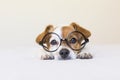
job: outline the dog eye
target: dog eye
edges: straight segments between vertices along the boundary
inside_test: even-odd
[[[56,45],[57,43],[57,41],[55,40],[53,40],[49,43],[52,45]]]
[[[78,41],[74,38],[72,38],[70,41],[70,43],[74,44]]]

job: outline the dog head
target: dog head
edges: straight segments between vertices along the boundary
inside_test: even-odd
[[[90,31],[89,31],[86,29],[82,27],[75,23],[72,23],[68,26],[56,27],[56,28],[52,25],[48,25],[44,31],[43,33],[42,31],[41,35],[40,33],[36,39],[36,42],[42,46],[45,50],[45,51],[49,52],[49,54],[54,56],[55,59],[60,59],[58,60],[62,59],[66,60],[67,59],[75,59],[77,55],[85,45],[88,41],[88,37],[92,36],[91,35]]]

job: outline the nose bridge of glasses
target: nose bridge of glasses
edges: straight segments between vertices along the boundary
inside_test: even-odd
[[[61,39],[61,44],[63,45],[67,45],[67,39]]]
[[[61,39],[61,42],[67,42],[67,41],[66,37],[65,39]]]

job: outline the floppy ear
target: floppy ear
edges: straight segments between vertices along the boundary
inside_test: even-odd
[[[43,37],[48,33],[53,31],[54,29],[53,25],[48,25],[44,31],[45,32],[43,32],[37,36],[36,41],[38,44],[41,40],[42,42]]]
[[[79,31],[84,34],[86,38],[87,38],[91,36],[91,32],[88,30],[84,28],[73,22],[72,24],[71,22],[71,26],[76,30]]]

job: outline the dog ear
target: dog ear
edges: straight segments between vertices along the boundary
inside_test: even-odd
[[[48,33],[53,31],[54,29],[53,25],[49,25],[45,28],[44,32],[43,32],[37,36],[36,41],[38,44],[41,40],[42,42],[43,37]]]
[[[72,24],[71,22],[71,26],[76,30],[79,31],[84,34],[86,38],[87,38],[91,36],[91,32],[88,30],[84,28],[73,22]]]

